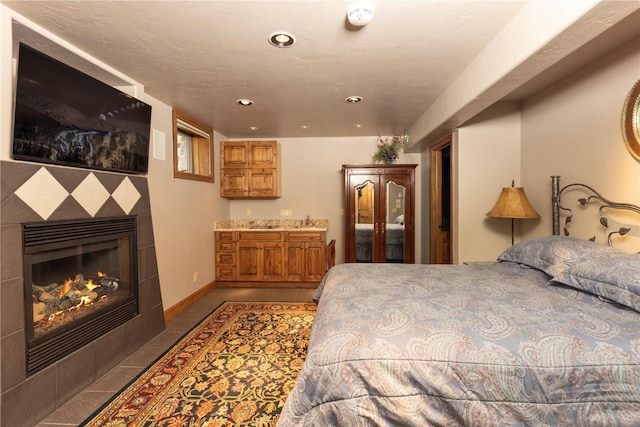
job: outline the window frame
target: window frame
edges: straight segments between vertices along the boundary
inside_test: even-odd
[[[200,181],[213,183],[215,175],[214,166],[214,146],[213,129],[188,115],[173,108],[173,160],[174,178]],[[186,150],[192,154],[189,162],[194,169],[193,172],[183,171],[179,171],[178,133],[188,134],[191,138],[192,143],[190,150]]]

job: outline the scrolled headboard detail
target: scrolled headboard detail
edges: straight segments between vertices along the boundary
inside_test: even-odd
[[[620,210],[634,212],[640,215],[640,206],[627,203],[621,203],[613,202],[605,198],[590,186],[579,183],[573,183],[560,188],[560,176],[551,176],[552,180],[552,205],[553,235],[560,235],[560,211],[568,212],[563,229],[563,233],[566,237],[570,235],[568,227],[572,220],[573,214],[572,210],[563,206],[561,200],[562,195],[567,189],[579,187],[592,195],[585,198],[579,198],[577,202],[584,206],[595,200],[600,202],[599,213],[599,221],[602,226],[609,229],[609,221],[606,215],[608,209]],[[607,244],[612,245],[612,236],[616,234],[623,236],[631,231],[631,227],[624,226],[612,231],[607,234]],[[588,240],[595,241],[595,236]]]

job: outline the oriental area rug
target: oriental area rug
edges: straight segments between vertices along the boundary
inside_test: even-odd
[[[275,426],[283,405],[294,384],[304,361],[316,304],[306,303],[226,302],[207,317],[110,401],[81,425],[89,427],[141,426],[150,427],[198,426],[205,427],[240,426]]]

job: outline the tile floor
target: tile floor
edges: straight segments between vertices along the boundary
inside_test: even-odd
[[[36,427],[58,427],[77,426],[95,411],[186,333],[224,301],[275,301],[310,302],[315,289],[243,288],[218,288],[209,293],[195,304],[168,322],[164,331],[147,344],[97,380],[80,393],[39,423]]]

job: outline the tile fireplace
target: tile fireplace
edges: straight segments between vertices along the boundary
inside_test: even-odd
[[[26,426],[36,424],[160,333],[165,328],[147,177],[11,161],[0,161],[1,190],[0,277],[0,427]]]
[[[23,254],[27,350],[26,355],[27,376],[34,373],[78,349],[136,316],[138,312],[138,299],[136,217],[118,217],[71,221],[23,223]]]

